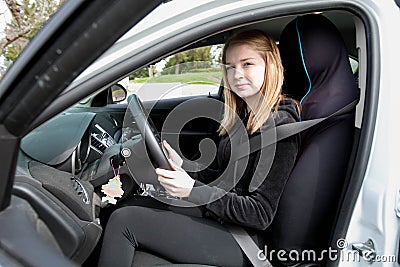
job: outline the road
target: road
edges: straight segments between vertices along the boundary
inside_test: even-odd
[[[182,96],[199,95],[208,95],[209,93],[213,94],[218,92],[219,85],[188,84],[176,83],[146,83],[142,84],[130,83],[128,86],[128,94],[135,93],[139,96],[142,101],[149,100],[154,100],[162,98],[173,98]]]

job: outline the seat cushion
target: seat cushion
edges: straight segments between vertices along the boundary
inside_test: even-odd
[[[189,264],[174,264],[164,259],[150,253],[141,251],[137,251],[135,254],[135,260],[132,266],[133,267],[157,266],[158,267],[210,267],[210,265]]]

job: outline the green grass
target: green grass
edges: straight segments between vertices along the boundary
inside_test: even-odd
[[[143,78],[136,78],[136,79],[132,81],[132,80],[129,82],[136,83],[145,83],[150,79],[147,77]]]
[[[140,78],[133,81],[135,83],[173,83],[178,82],[188,84],[219,84],[222,78],[222,74],[219,70],[214,72],[195,72],[191,73],[179,74],[162,75],[158,77],[150,78]]]

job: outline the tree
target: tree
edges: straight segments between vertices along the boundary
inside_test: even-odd
[[[154,67],[155,66],[151,65],[147,67],[145,67],[143,68],[137,71],[136,71],[130,75],[129,74],[129,79],[131,80],[135,80],[136,78],[140,78],[153,77],[154,73]]]
[[[220,44],[216,45],[211,46],[210,53],[212,57],[212,60],[214,64],[221,64],[222,62],[222,54],[224,45]]]
[[[50,17],[62,4],[65,0],[60,0],[56,1],[52,0],[4,0],[11,14],[11,19],[7,24],[5,28],[5,38],[0,39],[0,47],[1,53],[7,61],[11,63],[15,61],[15,60],[33,37],[40,29]]]
[[[181,68],[180,64],[184,63],[201,61],[204,62],[211,62],[211,56],[210,52],[211,50],[211,46],[204,46],[206,47],[202,47],[189,50],[179,53],[176,54],[170,58],[167,62],[165,66],[165,68],[175,67],[175,74],[179,74],[183,71]]]

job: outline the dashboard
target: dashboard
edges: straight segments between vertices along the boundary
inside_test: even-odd
[[[48,226],[60,245],[64,254],[76,262],[81,263],[88,257],[99,240],[102,230],[99,218],[99,213],[102,205],[98,187],[113,176],[109,161],[111,156],[119,153],[122,127],[117,121],[108,115],[98,114],[91,112],[68,112],[59,115],[39,127],[23,138],[21,144],[13,190],[13,194],[28,201],[44,221],[50,222]]]
[[[106,149],[116,143],[115,139],[105,130],[98,124],[96,123],[92,129],[90,136],[91,136],[90,141],[91,139],[90,148],[90,149],[94,149],[97,153],[103,154]]]

